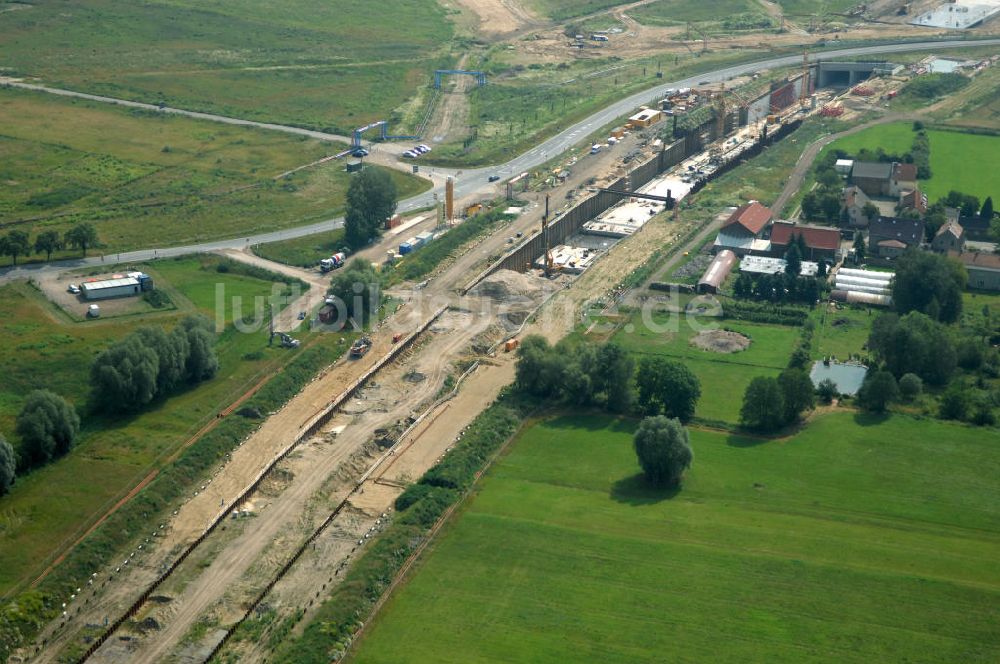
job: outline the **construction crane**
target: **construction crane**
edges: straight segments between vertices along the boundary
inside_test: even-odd
[[[545,201],[545,208],[542,220],[542,231],[544,250],[545,277],[550,277],[554,267],[548,232],[549,202],[549,194],[546,194]]]
[[[807,48],[803,53],[802,74],[801,81],[800,104],[800,108],[804,109],[808,106],[808,102],[810,83],[810,76],[809,53]]]

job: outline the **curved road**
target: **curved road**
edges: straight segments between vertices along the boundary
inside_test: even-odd
[[[641,105],[660,98],[668,88],[689,87],[704,81],[715,83],[758,70],[791,66],[801,62],[801,55],[789,55],[739,64],[675,81],[665,82],[621,99],[568,128],[528,151],[499,166],[465,170],[434,168],[436,175],[452,175],[456,177],[455,193],[457,198],[494,188],[486,182],[488,175],[495,174],[505,178],[530,170],[569,149],[598,129],[629,113]],[[140,262],[162,257],[168,257],[226,249],[243,249],[248,245],[302,237],[338,228],[343,222],[341,217],[304,226],[246,237],[221,240],[193,245],[144,250],[107,255],[116,262]],[[347,137],[295,127],[247,120],[153,105],[5,80],[1,84],[150,110],[178,114],[198,119],[284,132],[332,141],[347,141]],[[828,60],[833,58],[1000,45],[1000,39],[956,40],[912,42],[827,50],[811,57],[811,61]],[[85,259],[73,260],[8,268],[0,272],[0,283],[13,279],[29,277],[40,272],[100,264],[102,258],[93,256]],[[443,185],[439,184],[430,190],[400,202],[398,210],[404,213],[434,204],[434,195],[440,192]]]

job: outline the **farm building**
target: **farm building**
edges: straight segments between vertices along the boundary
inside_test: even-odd
[[[955,252],[960,253],[964,251],[965,243],[965,232],[962,226],[955,220],[949,220],[939,228],[931,244],[933,251],[941,253]]]
[[[150,277],[140,272],[133,272],[125,276],[117,276],[110,279],[85,282],[81,284],[81,290],[85,300],[93,300],[132,296],[145,291],[153,290],[153,283]]]
[[[823,260],[834,261],[840,246],[840,232],[834,228],[797,224],[790,222],[775,222],[771,229],[771,253],[776,256],[783,256],[788,249],[789,245],[796,237],[801,236],[806,247],[804,258],[815,260]]]
[[[949,252],[949,256],[957,259],[965,266],[968,276],[968,287],[974,289],[995,291],[1000,290],[1000,255],[976,252]]]
[[[732,268],[736,263],[736,257],[735,253],[727,249],[719,252],[714,258],[697,284],[697,291],[700,293],[717,293],[719,289],[731,272]]]
[[[746,256],[741,259],[740,266],[740,271],[745,273],[754,274],[784,274],[787,263],[783,258],[779,258],[762,256]],[[815,276],[818,272],[818,263],[811,261],[801,261],[800,276]]]
[[[741,256],[749,253],[766,251],[769,245],[764,238],[766,229],[772,218],[771,210],[756,201],[752,201],[736,209],[725,222],[714,243],[714,250],[719,251],[728,249]]]
[[[894,273],[846,268],[840,268],[834,278],[834,289],[831,293],[831,299],[835,301],[883,306],[889,306],[891,302],[891,290]]]
[[[897,257],[911,247],[920,247],[924,236],[924,226],[923,221],[881,217],[869,224],[869,251],[876,256],[883,258],[892,258]]]

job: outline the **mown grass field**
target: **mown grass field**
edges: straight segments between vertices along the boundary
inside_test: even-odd
[[[994,168],[983,168],[984,164],[991,163],[1000,148],[1000,136],[983,135],[929,128],[931,179],[919,182],[921,187],[933,203],[953,189],[977,196],[982,200],[1000,191],[1000,171]],[[903,122],[880,125],[838,140],[823,149],[821,155],[831,150],[840,149],[852,154],[864,147],[871,149],[882,147],[886,152],[900,154],[910,150],[914,135],[912,124]]]
[[[450,523],[371,624],[351,659],[359,664],[402,662],[560,662],[765,661],[769,662],[994,661],[1000,657],[1000,507],[994,481],[1000,465],[994,442],[975,429],[896,416],[878,423],[845,413],[821,417],[793,439],[765,441],[705,431],[691,432],[695,461],[678,495],[648,489],[641,479],[631,444],[632,422],[593,416],[571,416],[544,422],[527,429],[487,476],[460,516]]]
[[[252,0],[146,0],[125,3],[108,0],[81,0],[70,5],[56,0],[39,0],[5,13],[0,25],[0,61],[16,75],[38,77],[49,85],[254,119],[282,122],[345,133],[369,121],[386,118],[420,87],[430,84],[434,70],[454,63],[447,51],[454,32],[446,10],[436,2],[386,0],[375,5],[362,2],[317,3],[310,0],[286,0],[278,4]]]
[[[799,334],[798,328],[711,319],[694,319],[699,328],[716,326],[735,331],[750,337],[752,344],[746,351],[724,354],[702,350],[690,344],[690,340],[697,332],[686,316],[655,314],[651,319],[654,326],[647,326],[638,315],[631,320],[632,330],[625,326],[615,334],[614,340],[638,358],[647,355],[659,355],[681,361],[693,371],[701,383],[702,397],[697,405],[696,416],[708,420],[737,423],[745,387],[757,376],[776,376],[786,366]]]
[[[342,162],[330,162],[275,180],[278,175],[340,151],[343,145],[282,134],[104,105],[15,90],[0,90],[0,183],[0,225],[36,233],[53,228],[61,232],[82,220],[95,224],[107,254],[122,250],[191,243],[285,228],[335,216],[342,212],[349,179]],[[393,171],[400,195],[404,197],[427,188],[427,181]],[[66,251],[53,257],[78,255],[79,251]]]
[[[221,367],[216,378],[156,403],[140,415],[120,417],[84,414],[81,436],[76,448],[67,456],[17,479],[12,491],[0,501],[0,593],[40,573],[56,547],[82,532],[82,527],[105,510],[162,460],[241,394],[293,356],[288,350],[267,347],[266,326],[256,334],[239,333],[232,325],[232,306],[225,312],[225,328],[216,345]],[[6,376],[0,383],[0,430],[17,446],[13,423],[26,395],[33,389],[46,388],[63,395],[85,414],[89,393],[89,363],[103,348],[145,323],[171,327],[183,316],[197,311],[216,321],[216,284],[223,284],[227,296],[242,296],[246,314],[254,297],[272,294],[272,282],[233,271],[226,274],[216,272],[217,257],[196,257],[159,262],[142,268],[153,275],[159,287],[168,291],[179,310],[152,318],[70,323],[52,315],[52,310],[41,294],[23,283],[0,288],[0,357]]]
[[[836,310],[829,310],[824,307],[816,309],[812,316],[817,325],[814,337],[814,356],[819,357],[833,356],[844,361],[853,354],[866,354],[864,347],[869,336],[872,323],[879,313],[868,308],[843,307]]]

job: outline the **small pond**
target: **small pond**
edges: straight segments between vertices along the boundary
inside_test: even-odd
[[[855,363],[841,363],[833,361],[826,365],[822,360],[814,363],[809,376],[815,386],[825,379],[831,379],[836,385],[840,394],[852,396],[858,392],[867,372],[867,366]]]

